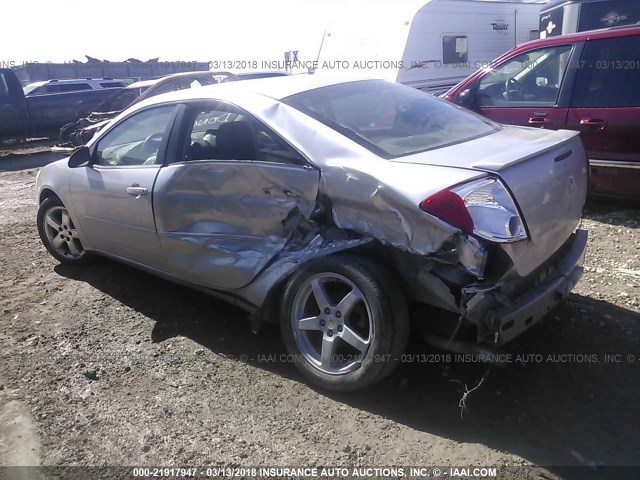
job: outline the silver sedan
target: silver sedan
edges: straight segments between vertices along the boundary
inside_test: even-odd
[[[103,255],[226,299],[250,312],[253,329],[264,321],[280,323],[284,343],[301,372],[316,385],[333,390],[356,390],[383,379],[400,362],[408,339],[411,319],[418,323],[430,344],[460,352],[477,352],[502,345],[531,327],[568,294],[581,275],[587,234],[578,228],[586,195],[587,164],[578,133],[503,126],[408,87],[379,80],[338,81],[322,76],[299,76],[223,84],[157,96],[126,110],[72,157],[46,166],[38,175],[38,231],[47,250],[63,264],[81,265]]]

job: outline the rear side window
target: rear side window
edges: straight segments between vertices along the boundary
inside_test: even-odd
[[[86,90],[91,90],[92,88],[89,84],[85,83],[68,83],[64,84],[56,83],[48,83],[50,84],[43,85],[30,92],[31,95],[36,95],[56,93],[60,93],[77,91]]]
[[[104,88],[118,88],[123,86],[123,84],[119,82],[101,82],[100,85]]]
[[[221,103],[209,108],[192,108],[189,113],[188,121],[192,123],[186,148],[182,158],[187,161],[198,160],[236,160],[255,161],[301,165],[305,163],[303,157],[274,132],[250,115],[234,106]]]
[[[634,36],[613,38],[586,42],[576,79],[572,102],[572,107],[619,107],[640,106],[640,41],[640,35]]]
[[[69,92],[85,90],[90,90],[92,89],[91,85],[90,85],[86,83],[81,83],[79,84],[61,84],[60,83],[58,92]]]

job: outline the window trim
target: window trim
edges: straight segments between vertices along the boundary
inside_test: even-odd
[[[443,65],[452,65],[469,64],[469,39],[467,34],[442,34],[441,39],[442,64]],[[463,38],[466,40],[466,44],[465,59],[461,61],[457,62],[445,62],[445,48],[444,39],[446,38],[455,38],[457,43],[458,38]]]
[[[92,168],[101,169],[120,169],[143,168],[159,168],[163,166],[168,152],[168,147],[171,137],[181,105],[173,101],[149,106],[136,111],[118,121],[118,122],[106,129],[91,146],[91,159],[88,166]],[[112,131],[127,120],[132,118],[147,111],[168,106],[172,106],[174,110],[165,130],[163,133],[163,140],[158,150],[158,154],[155,163],[146,165],[104,165],[97,163],[97,157],[98,147],[101,141]]]
[[[177,125],[171,147],[168,151],[173,152],[174,156],[177,160],[173,162],[165,162],[162,166],[173,165],[187,165],[196,162],[200,163],[205,162],[228,163],[232,162],[237,163],[255,163],[293,167],[309,168],[318,169],[318,167],[299,149],[294,146],[275,130],[264,122],[243,108],[231,102],[218,99],[195,99],[181,102],[185,109],[180,114],[180,118],[174,123]],[[266,161],[257,159],[253,160],[223,159],[187,160],[182,159],[187,147],[187,142],[190,137],[190,125],[188,111],[193,109],[204,108],[215,108],[225,105],[237,109],[241,115],[248,117],[274,134],[282,142],[298,154],[304,163]]]
[[[511,108],[568,108],[570,104],[577,67],[577,59],[581,58],[585,41],[577,42],[560,43],[551,45],[534,47],[530,49],[521,51],[506,59],[489,71],[480,76],[473,82],[472,91],[474,99],[474,107],[479,109],[486,108],[498,109]],[[479,105],[475,104],[475,99],[478,93],[482,79],[519,55],[526,54],[539,50],[547,48],[554,48],[564,46],[571,46],[570,54],[564,77],[559,87],[559,92],[555,103],[551,104],[543,104],[532,102],[524,102],[507,105]]]

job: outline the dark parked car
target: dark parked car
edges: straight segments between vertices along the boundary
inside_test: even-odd
[[[587,188],[587,162],[577,131],[550,131],[503,126],[412,88],[383,80],[340,81],[319,75],[298,75],[284,78],[225,83],[158,96],[132,106],[68,158],[43,167],[37,180],[39,233],[46,248],[60,263],[82,265],[98,253],[226,299],[251,312],[254,329],[264,320],[280,322],[284,343],[301,372],[319,386],[336,390],[354,390],[382,380],[399,363],[409,336],[409,312],[414,312],[432,344],[459,351],[484,352],[483,342],[497,346],[509,342],[540,320],[569,293],[581,275],[588,234],[579,226]]]
[[[17,76],[12,69],[0,69],[0,142],[10,142],[29,137],[44,137],[57,136],[61,127],[67,123],[91,111],[104,100],[112,95],[116,89],[112,88],[93,89],[80,91],[42,94],[30,96],[25,94]]]
[[[624,27],[580,33],[529,42],[515,48],[493,62],[491,68],[478,71],[445,94],[444,98],[503,123],[554,129],[566,128],[580,131],[591,166],[590,194],[640,199],[640,27]]]

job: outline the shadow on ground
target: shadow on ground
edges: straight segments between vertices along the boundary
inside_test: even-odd
[[[508,366],[488,368],[473,359],[442,359],[442,353],[430,349],[415,335],[410,345],[407,359],[388,380],[363,392],[348,394],[321,393],[351,406],[386,417],[417,430],[462,442],[480,443],[492,448],[520,456],[538,465],[640,465],[640,352],[637,334],[639,314],[611,304],[572,294],[562,307],[509,346],[505,353],[512,356]],[[279,355],[284,353],[277,328],[266,325],[258,335],[250,334],[247,314],[226,303],[120,264],[105,260],[90,268],[80,269],[58,266],[54,269],[60,275],[85,282],[156,322],[151,334],[152,341],[159,342],[178,335],[187,337],[218,354],[301,381],[295,367],[287,363],[258,361],[261,355]],[[470,390],[484,377],[482,385],[468,396],[462,417],[459,402],[464,392],[463,383]],[[570,479],[572,470],[557,469],[560,475]],[[585,478],[583,471],[574,471],[576,478]],[[611,478],[624,478],[619,471]]]
[[[0,156],[0,172],[16,171],[34,168],[39,168],[58,160],[64,158],[67,154],[55,152],[45,151],[43,152],[28,154],[20,154],[4,156]]]

